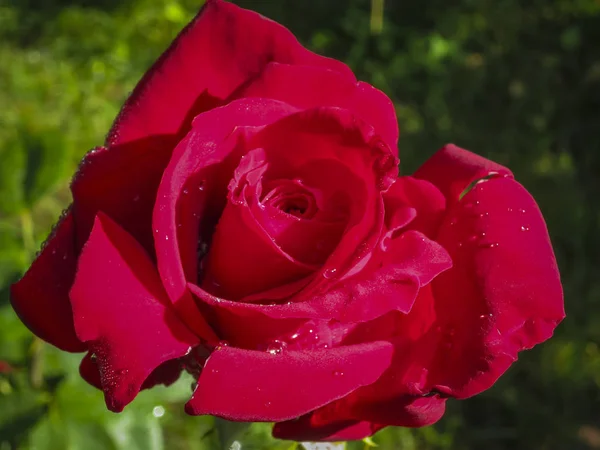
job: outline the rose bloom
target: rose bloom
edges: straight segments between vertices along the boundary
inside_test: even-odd
[[[24,278],[12,287],[12,304],[19,317],[39,337],[68,352],[86,352],[79,371],[86,380],[103,391],[109,410],[120,411],[143,389],[174,382],[185,369],[198,380],[186,409],[190,415],[209,414],[237,421],[274,421],[276,437],[301,440],[339,440],[363,438],[389,425],[416,427],[432,424],[442,417],[447,398],[468,398],[490,387],[517,358],[517,353],[548,339],[564,315],[561,283],[546,227],[536,203],[506,168],[453,145],[443,147],[412,176],[398,176],[397,121],[392,101],[372,86],[357,81],[346,64],[308,52],[282,25],[221,0],[210,0],[140,81],[116,120],[104,145],[85,155],[72,184],[73,201]]]

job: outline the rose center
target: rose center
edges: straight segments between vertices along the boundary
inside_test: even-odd
[[[272,188],[264,197],[261,202],[263,206],[268,206],[289,215],[303,219],[311,219],[318,212],[318,208],[316,200],[313,194],[309,191],[305,189],[300,181],[296,180],[279,184]]]

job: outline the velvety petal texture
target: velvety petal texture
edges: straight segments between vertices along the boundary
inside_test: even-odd
[[[63,350],[74,352],[83,351],[86,347],[79,339],[75,332],[71,308],[68,295],[74,276],[77,262],[75,250],[74,235],[74,224],[72,212],[68,210],[65,215],[61,218],[36,259],[23,278],[11,287],[11,303],[15,311],[28,328],[38,336],[48,342]]]
[[[301,351],[259,352],[223,347],[214,352],[206,362],[193,397],[186,407],[187,413],[217,415],[228,419],[248,421],[280,421],[294,418],[343,396],[361,386],[369,384],[376,380],[387,367],[392,356],[393,346],[383,342],[373,342],[368,344],[325,350]]]
[[[99,214],[90,237],[78,261],[79,270],[70,293],[76,330],[81,341],[86,342],[98,365],[99,379],[109,410],[120,411],[133,399],[151,373],[160,365],[170,360],[184,356],[199,341],[177,317],[171,309],[157,273],[143,248],[107,216]]]
[[[355,82],[354,76],[348,67],[341,62],[314,54],[301,46],[293,35],[282,26],[254,12],[240,8],[224,0],[207,0],[203,8],[192,22],[182,31],[169,48],[144,76],[124,106],[107,139],[107,144],[112,145],[133,141],[149,135],[164,134],[175,134],[189,128],[188,120],[197,114],[197,102],[205,91],[212,97],[224,100],[250,80],[259,75],[269,62],[307,66],[323,67],[338,73],[346,79]]]

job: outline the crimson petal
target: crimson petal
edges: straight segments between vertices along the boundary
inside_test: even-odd
[[[40,253],[28,271],[20,281],[11,286],[11,303],[18,316],[31,331],[42,339],[63,350],[73,352],[80,352],[86,350],[86,345],[79,340],[75,332],[71,307],[68,294],[74,278],[77,258],[74,247],[74,224],[72,212],[69,211],[59,222]]]
[[[311,421],[313,414],[308,414],[296,420],[281,422],[275,424],[273,430],[273,435],[275,438],[299,441],[308,441],[335,442],[355,440],[361,440],[374,434],[385,426],[366,421],[348,420],[339,420],[328,423],[323,423],[313,424]]]
[[[508,175],[507,170],[478,156],[452,146],[447,146],[417,173],[437,184],[437,176],[441,177],[438,186],[447,196],[450,208],[438,234],[438,242],[448,250],[454,263],[453,268],[439,276],[432,283],[439,326],[445,336],[445,344],[438,352],[429,381],[446,394],[462,398],[477,394],[491,386],[516,358],[519,351],[530,348],[550,337],[555,327],[564,317],[563,297],[559,274],[546,227],[536,203],[526,190]],[[485,181],[477,184],[459,201],[460,194],[471,182],[491,176]],[[450,177],[453,172],[459,176],[455,181]]]
[[[385,94],[366,83],[356,81],[340,72],[321,67],[301,66],[295,66],[273,62],[268,64],[261,74],[236,95],[243,97],[260,97],[280,100],[302,109],[308,109],[321,106],[333,106],[348,109],[354,112],[363,120],[373,126],[391,148],[397,148],[399,130],[393,103]]]
[[[223,347],[211,354],[200,376],[197,388],[185,409],[190,415],[208,414],[239,421],[279,421],[292,419],[342,397],[362,386],[373,383],[388,367],[393,351],[392,345],[385,342],[370,342],[372,343],[321,350],[301,351],[285,350],[277,354]]]
[[[99,147],[91,151],[85,156],[71,185],[73,196],[73,211],[76,227],[76,244],[78,253],[90,235],[98,210],[110,217],[141,243],[150,255],[154,256],[154,249],[151,223],[153,206],[156,200],[156,194],[163,173],[170,159],[176,140],[173,136],[152,136],[147,138],[110,148]]]
[[[186,119],[193,115],[194,106],[198,98],[207,92],[210,96],[225,99],[244,83],[258,75],[268,63],[273,61],[289,64],[325,67],[340,73],[347,79],[356,80],[348,67],[339,61],[319,56],[305,49],[286,28],[254,12],[243,9],[223,0],[208,0],[197,16],[179,35],[138,84],[117,118],[107,139],[108,146],[122,143],[157,134],[177,134],[185,124]]]
[[[79,259],[78,270],[71,292],[74,320],[78,337],[88,344],[90,351],[95,355],[99,370],[101,384],[109,410],[118,412],[131,402],[154,369],[167,361],[181,357],[187,353],[190,347],[198,344],[198,340],[179,320],[176,315],[169,307],[169,303],[154,266],[140,244],[109,218],[100,213]]]

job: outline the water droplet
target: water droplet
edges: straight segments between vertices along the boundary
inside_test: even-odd
[[[480,213],[479,216],[480,218],[489,216],[489,212],[482,212],[484,213]]]
[[[338,269],[332,268],[330,269],[325,270],[323,274],[324,278],[329,279],[333,278],[335,275]]]
[[[182,191],[184,195],[187,195],[189,193],[188,189],[183,189],[183,191]]]
[[[521,213],[525,213],[527,211],[524,209],[520,208],[518,211]]]
[[[513,212],[513,208],[507,208],[508,213],[509,212]]]
[[[65,260],[67,260],[68,256],[69,255],[65,254],[62,259]]]
[[[215,368],[211,369],[211,373],[215,373],[213,374],[219,373],[219,370],[217,369],[213,369]]]
[[[199,185],[198,188],[199,191],[203,191],[204,189],[204,185],[203,183]]]
[[[154,417],[159,418],[165,415],[165,408],[161,406],[155,406],[153,409],[152,413]]]
[[[136,202],[140,200],[140,195],[136,195],[133,199],[134,202]]]
[[[344,372],[337,370],[333,372],[333,376],[336,377],[340,377],[344,375]]]
[[[521,226],[521,231],[529,231],[530,228],[529,227]]]
[[[278,340],[274,340],[269,344],[266,351],[272,355],[276,355],[280,354],[284,351],[287,346],[287,343],[283,341]]]
[[[484,248],[495,248],[499,246],[499,243],[495,242],[490,242],[492,243],[487,242],[489,243],[483,243],[479,244],[479,247]]]
[[[229,347],[230,345],[228,341],[222,340],[218,342],[214,348],[215,351],[221,350],[224,347]]]
[[[95,363],[97,360],[97,355],[94,353],[93,352],[90,356],[90,360]]]
[[[155,234],[156,233],[159,233],[159,230],[158,229],[154,229]]]
[[[165,235],[165,240],[169,241],[167,240],[169,240],[169,236],[167,235]]]

